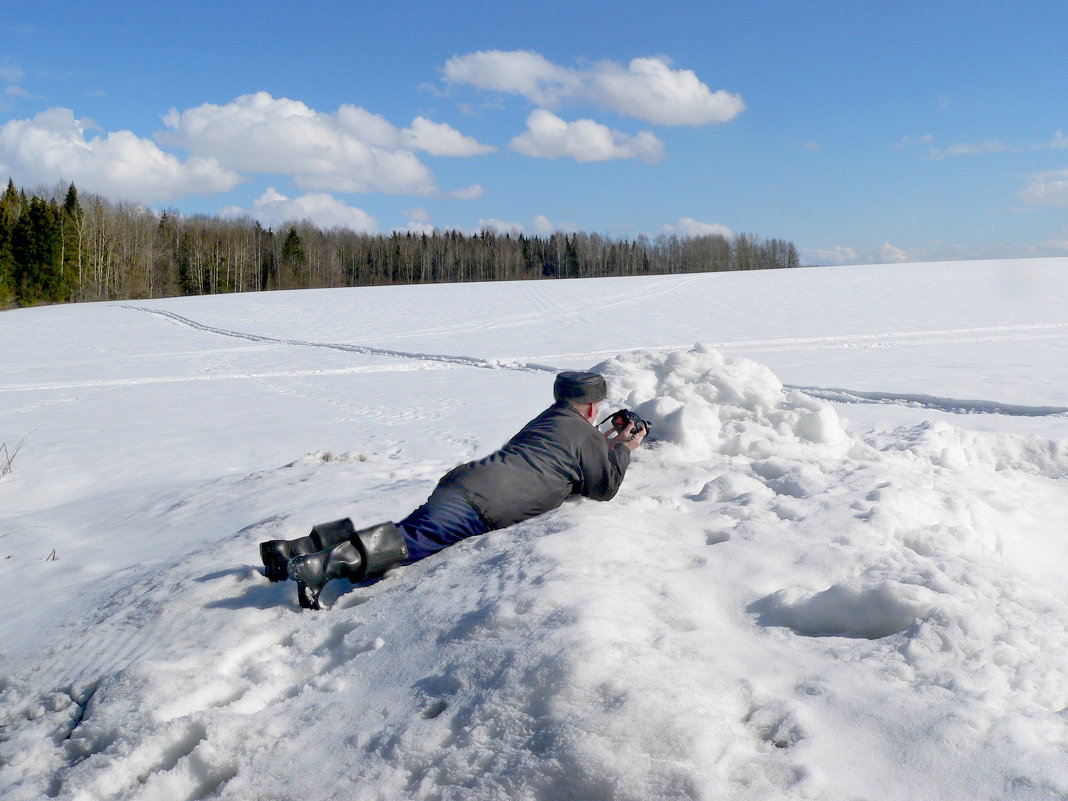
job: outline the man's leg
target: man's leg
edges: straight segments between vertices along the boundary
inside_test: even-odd
[[[462,495],[454,490],[438,487],[431,495],[426,502],[397,524],[406,539],[410,562],[424,558],[464,539],[486,533],[489,529],[479,513]]]
[[[266,576],[272,582],[280,581],[288,578],[288,562],[296,556],[327,550],[351,538],[356,531],[350,519],[346,518],[327,523],[316,525],[307,536],[292,540],[272,540],[260,543],[259,549]]]
[[[335,578],[346,578],[355,583],[381,574],[390,568],[404,563],[408,558],[408,551],[404,535],[391,521],[356,531],[348,538],[330,548],[313,553],[295,556],[288,564],[288,576],[298,583],[298,598],[302,607],[319,609],[318,598],[325,584]]]

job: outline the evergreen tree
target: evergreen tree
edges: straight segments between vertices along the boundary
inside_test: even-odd
[[[581,267],[576,246],[576,242],[577,236],[573,235],[565,238],[564,262],[562,272],[565,277],[576,278],[582,275]]]
[[[275,256],[275,244],[273,229],[263,229],[259,222],[256,222],[254,231],[255,235],[255,245],[258,259],[259,273],[259,290],[269,290],[277,279],[277,264]]]
[[[71,287],[65,279],[61,261],[61,240],[58,208],[54,202],[47,203],[35,195],[15,226],[12,247],[15,263],[15,277],[17,298],[20,305],[25,306],[45,302],[61,302],[67,300]]]
[[[62,271],[62,281],[67,284],[71,297],[76,296],[83,274],[82,249],[82,240],[84,229],[84,215],[78,199],[76,187],[72,182],[68,188],[58,219],[60,230],[60,245],[61,251],[59,263]]]
[[[10,178],[6,190],[0,198],[0,309],[14,305],[16,298],[16,288],[15,263],[13,247],[14,234],[21,212],[19,196],[14,185]]]
[[[306,270],[308,260],[302,240],[294,228],[290,228],[289,232],[284,240],[281,253],[281,264],[286,288],[301,287],[305,286]]]

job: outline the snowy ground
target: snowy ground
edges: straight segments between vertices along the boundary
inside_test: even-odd
[[[27,309],[0,313],[0,443],[23,446],[0,484],[0,796],[6,799],[686,799],[1068,799],[1068,559],[1068,258],[551,282],[313,291]],[[260,575],[255,544],[346,515],[363,524],[398,518],[424,499],[444,469],[494,449],[549,402],[552,371],[601,365],[617,401],[653,420],[658,438],[639,451],[615,502],[569,502],[550,515],[464,543],[365,587],[333,582],[324,612],[300,611],[291,583],[270,584]]]

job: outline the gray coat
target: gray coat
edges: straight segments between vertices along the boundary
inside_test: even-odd
[[[455,489],[474,506],[490,529],[501,528],[557,508],[569,495],[576,494],[599,500],[609,500],[615,496],[629,464],[631,451],[620,442],[611,448],[602,433],[568,405],[553,405],[525,426],[499,450],[481,459],[457,466],[440,480],[439,487]]]

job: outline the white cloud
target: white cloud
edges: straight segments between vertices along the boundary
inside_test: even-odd
[[[1068,206],[1068,168],[1057,171],[1050,171],[1034,173],[1028,186],[1021,191],[1020,196],[1029,203],[1039,205]]]
[[[866,251],[862,253],[851,247],[839,245],[829,249],[805,250],[802,255],[807,263],[815,264],[834,265],[884,263],[898,263],[913,260],[912,256],[901,249],[885,241],[882,246],[875,251]]]
[[[733,231],[726,226],[716,223],[706,223],[685,217],[680,219],[675,223],[661,226],[660,232],[667,235],[677,235],[683,238],[717,235],[729,238],[733,236]]]
[[[415,207],[402,212],[412,220],[412,221],[422,223],[428,223],[432,220],[432,216],[424,207]]]
[[[517,235],[524,232],[524,227],[521,223],[515,222],[504,221],[493,219],[480,219],[478,225],[478,231],[494,231],[500,234],[508,234]]]
[[[939,159],[947,156],[952,157],[971,156],[1010,151],[1015,152],[1017,149],[996,140],[989,140],[984,142],[972,143],[953,143],[943,150],[933,149],[931,153],[932,158]]]
[[[929,159],[942,160],[949,157],[964,157],[1006,152],[1018,153],[1028,149],[1033,150],[1064,149],[1068,148],[1068,139],[1062,130],[1058,130],[1050,141],[1026,145],[1013,144],[994,139],[978,142],[962,142],[950,144],[944,148],[930,147],[928,151]],[[933,145],[934,138],[930,133],[920,137],[903,137],[894,147],[902,148],[917,144]]]
[[[465,157],[495,152],[497,148],[487,145],[483,145],[473,138],[462,134],[458,131],[445,123],[437,123],[420,116],[413,120],[412,125],[401,132],[403,144],[412,149],[424,151],[434,156],[454,156]]]
[[[377,223],[374,217],[358,208],[350,206],[328,194],[316,193],[290,198],[278,192],[274,187],[270,187],[254,202],[250,211],[231,206],[223,210],[223,216],[249,216],[260,221],[265,226],[276,228],[287,222],[307,220],[321,228],[346,228],[363,233],[373,233],[377,231]]]
[[[55,108],[36,114],[32,119],[12,120],[0,126],[0,173],[10,175],[22,184],[51,183],[60,180],[72,180],[83,190],[100,193],[111,197],[147,203],[171,200],[191,194],[208,195],[229,191],[243,180],[237,173],[221,166],[215,159],[193,156],[184,161],[164,151],[153,141],[138,137],[129,131],[112,132],[91,138],[86,138],[86,131],[94,126],[86,119],[78,120],[70,109]]]
[[[415,220],[410,220],[403,229],[395,229],[402,233],[409,233],[417,235],[431,235],[437,230],[432,223]]]
[[[903,250],[894,246],[885,241],[879,250],[879,255],[881,262],[885,263],[896,262],[906,262],[910,260],[910,256]]]
[[[838,265],[859,263],[861,259],[859,252],[853,248],[845,246],[838,245],[830,249],[817,249],[804,251],[804,257],[806,261],[816,264],[829,264]]]
[[[579,94],[583,87],[583,79],[578,72],[554,64],[537,53],[526,51],[503,51],[495,50],[477,52],[462,56],[455,56],[447,61],[442,71],[447,82],[469,84],[481,89],[492,90],[520,95],[539,105],[555,107],[565,98]]]
[[[635,58],[626,66],[605,60],[585,69],[571,69],[554,64],[537,53],[526,51],[480,51],[449,59],[441,71],[449,84],[468,84],[478,88],[520,95],[540,106],[555,108],[565,104],[592,103],[606,109],[661,125],[702,125],[730,121],[746,108],[741,96],[723,90],[713,91],[690,70],[672,68],[669,60],[657,57]]]
[[[368,145],[389,149],[397,149],[400,141],[400,130],[381,115],[370,112],[363,108],[349,104],[342,104],[335,115],[337,125],[347,134]],[[268,93],[261,92],[254,95],[249,95],[237,98],[231,105],[248,103],[250,98],[262,98],[259,102],[266,100],[273,100]],[[302,108],[297,112],[322,119],[325,126],[330,127],[329,115],[321,115],[301,103]],[[277,108],[282,101],[274,101]]]
[[[466,200],[472,200],[480,198],[485,195],[485,190],[483,186],[479,184],[473,184],[473,185],[452,191],[448,196],[455,199]]]
[[[506,221],[494,219],[480,219],[476,231],[491,230],[503,234],[507,233],[513,235],[523,234],[546,237],[558,232],[571,233],[577,233],[577,227],[571,224],[554,225],[546,215],[536,215],[529,226],[518,222]]]
[[[696,126],[730,121],[746,108],[740,96],[721,90],[713,92],[690,70],[673,70],[667,61],[657,58],[634,58],[626,68],[611,62],[603,62],[596,67],[589,78],[588,92],[595,101],[617,112],[663,125],[689,125]]]
[[[225,105],[206,104],[180,112],[173,108],[162,118],[170,130],[157,133],[158,141],[215,158],[235,170],[291,175],[295,184],[302,189],[428,195],[437,193],[434,177],[412,150],[420,150],[434,155],[469,156],[494,150],[444,124],[417,117],[409,128],[399,129],[381,116],[355,106],[343,105],[333,114],[316,111],[300,101],[273,97],[265,91],[239,97]]]
[[[916,144],[931,144],[933,141],[933,134],[925,134],[919,137],[903,136],[894,147],[898,149],[904,148]]]
[[[582,119],[569,123],[544,109],[536,109],[527,117],[527,131],[511,140],[511,148],[525,155],[550,159],[569,157],[581,162],[597,162],[615,159],[637,159],[650,163],[656,163],[664,157],[663,143],[650,132],[642,132],[634,136],[624,134],[588,119]]]
[[[549,218],[544,215],[536,215],[533,221],[532,229],[535,234],[540,235],[550,235],[556,230]]]
[[[338,115],[322,114],[301,102],[260,93],[240,97],[226,105],[205,104],[182,112],[172,109],[163,119],[171,130],[157,134],[157,139],[166,144],[215,158],[233,169],[251,172],[291,175],[295,185],[302,189],[428,195],[437,191],[432,174],[411,151],[389,150],[377,144],[369,144],[354,134],[351,116],[347,117],[348,126],[342,125]],[[387,129],[380,127],[366,137],[373,139],[386,133]],[[371,123],[373,115],[360,115],[360,123]]]

